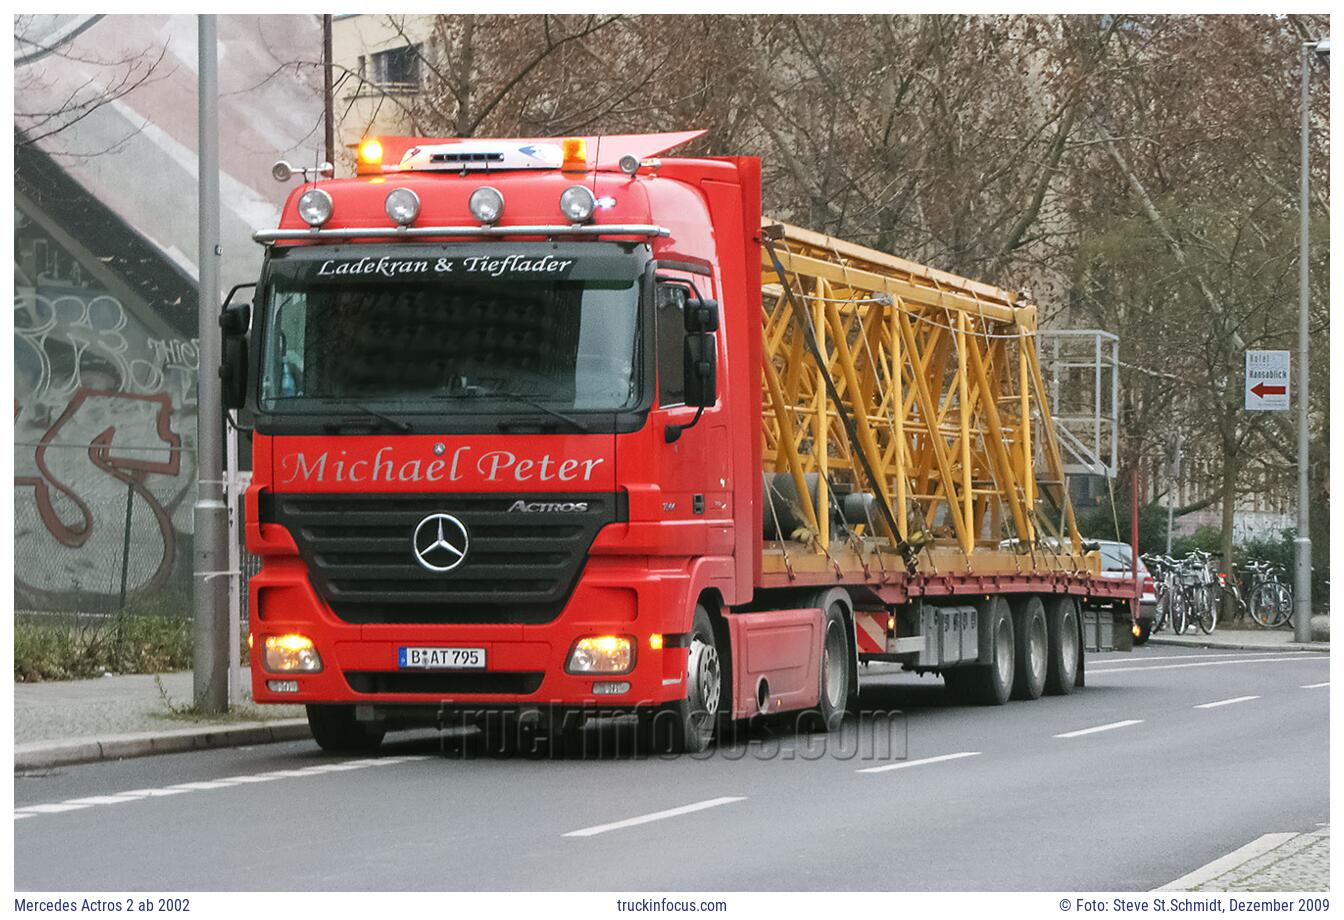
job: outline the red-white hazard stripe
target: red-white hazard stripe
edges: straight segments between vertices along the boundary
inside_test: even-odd
[[[858,610],[855,615],[858,650],[862,653],[882,653],[886,651],[886,621],[887,617],[885,613],[866,613]]]

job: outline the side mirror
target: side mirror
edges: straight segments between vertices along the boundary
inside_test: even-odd
[[[693,332],[686,335],[684,349],[685,405],[703,408],[715,405],[717,389],[717,353],[715,336],[709,332]]]
[[[255,288],[255,284],[241,284],[231,289],[219,316],[219,322],[223,335],[219,373],[222,383],[221,401],[225,409],[242,409],[246,402],[248,367],[248,332],[250,328],[252,306],[250,302],[233,303],[234,298],[241,289]]]
[[[701,299],[694,297],[690,297],[685,301],[684,314],[685,329],[687,333],[713,333],[719,329],[719,303],[713,299]]]

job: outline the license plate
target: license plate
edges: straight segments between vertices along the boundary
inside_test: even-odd
[[[486,668],[486,649],[482,647],[400,647],[398,654],[398,668],[403,669],[470,669],[478,670]]]

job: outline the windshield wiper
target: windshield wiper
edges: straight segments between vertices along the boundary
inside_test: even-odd
[[[403,434],[411,433],[413,429],[409,423],[368,407],[359,403],[348,403],[348,405],[367,414],[367,418],[359,418],[347,417],[328,424],[326,428],[338,430],[345,425],[350,424],[381,422],[381,427],[385,426]]]
[[[550,407],[530,397],[516,394],[491,394],[491,398],[497,398],[522,403],[567,423],[582,433],[590,433],[590,429],[584,423],[573,417]]]

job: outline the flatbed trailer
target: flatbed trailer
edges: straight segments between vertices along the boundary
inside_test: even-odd
[[[657,158],[698,133],[593,138],[477,140],[381,137],[348,180],[306,176],[284,207],[280,228],[255,234],[268,253],[254,302],[225,304],[227,401],[255,425],[253,485],[247,496],[247,542],[264,564],[250,584],[257,702],[305,703],[319,744],[344,749],[375,745],[387,729],[441,721],[445,712],[640,713],[653,741],[678,750],[702,750],[726,720],[809,710],[832,728],[857,699],[863,660],[886,660],[942,677],[963,701],[993,704],[1082,686],[1085,648],[1129,647],[1135,582],[1101,578],[1099,556],[1078,535],[1035,345],[1037,310],[1028,297],[759,216],[760,162],[754,158]]]

